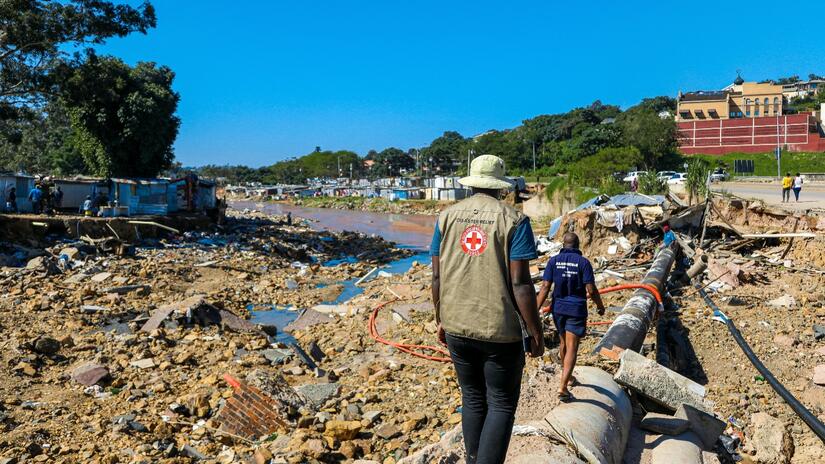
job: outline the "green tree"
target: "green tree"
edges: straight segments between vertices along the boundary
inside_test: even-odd
[[[137,8],[100,0],[78,0],[56,1],[34,0],[3,0],[0,4],[0,105],[7,116],[15,113],[15,109],[41,103],[44,95],[52,93],[55,82],[50,72],[68,50],[78,50],[84,47],[101,44],[111,37],[122,37],[134,32],[145,33],[156,24],[154,8],[147,1]]]
[[[32,112],[27,118],[0,120],[0,170],[35,172],[68,175],[85,173],[86,167],[81,155],[73,143],[74,132],[70,126],[69,119],[64,108],[57,101],[50,101],[42,111]]]
[[[445,174],[451,172],[462,156],[466,156],[466,148],[467,140],[457,132],[453,131],[446,131],[440,136],[432,141],[430,145],[421,149],[421,164],[431,170],[431,174]]]
[[[639,180],[638,189],[640,193],[650,195],[667,193],[668,189],[668,186],[665,179],[659,179],[656,171],[648,171],[641,174],[638,179]]]
[[[650,168],[656,166],[659,159],[677,149],[677,131],[675,122],[673,118],[659,116],[657,112],[643,107],[638,108],[634,107],[623,113],[616,121],[620,125],[624,145],[633,146],[637,148],[644,158],[644,163]]]
[[[643,161],[643,157],[637,148],[633,147],[615,147],[602,149],[594,155],[584,158],[570,166],[570,177],[575,183],[579,185],[598,188],[603,184],[605,178],[610,177],[616,172],[628,171],[637,166]]]
[[[170,68],[143,61],[132,68],[115,57],[99,57],[90,52],[82,63],[60,67],[63,76],[60,94],[70,116],[75,133],[75,143],[91,172],[99,176],[126,176],[151,177],[170,167],[174,158],[173,145],[178,133],[180,120],[175,114],[180,97],[172,88],[174,74]]]
[[[415,168],[415,159],[410,156],[404,151],[394,147],[384,149],[373,157],[374,164],[371,171],[372,177],[399,176],[402,170],[409,172]]]

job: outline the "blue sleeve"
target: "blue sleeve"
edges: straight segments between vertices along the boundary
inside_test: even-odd
[[[529,218],[525,217],[517,226],[510,243],[510,247],[509,260],[531,260],[537,258],[537,252],[535,244],[535,239],[530,222]]]
[[[430,256],[440,256],[440,247],[441,235],[440,231],[438,227],[438,222],[436,222],[433,235],[430,247]]]
[[[582,275],[583,279],[581,283],[586,284],[590,283],[595,284],[595,278],[594,273],[591,262],[587,259],[583,259],[584,263]]]

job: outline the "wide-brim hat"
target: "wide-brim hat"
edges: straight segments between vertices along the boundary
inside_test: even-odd
[[[504,176],[504,163],[502,159],[496,156],[490,155],[481,155],[472,160],[470,167],[470,175],[459,179],[459,183],[466,187],[470,187],[484,189],[510,189],[514,184]]]

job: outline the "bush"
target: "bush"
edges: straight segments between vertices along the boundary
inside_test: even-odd
[[[587,186],[599,188],[603,179],[607,177],[612,177],[615,172],[626,171],[630,170],[642,163],[643,158],[638,149],[634,147],[619,147],[602,149],[594,155],[587,157],[572,165],[569,170],[571,179],[583,186]]]
[[[685,188],[688,193],[688,204],[691,205],[695,197],[698,201],[698,196],[705,196],[709,193],[707,182],[710,171],[710,167],[708,162],[700,158],[692,158],[688,163],[688,167],[686,173]]]
[[[657,173],[654,171],[649,171],[639,175],[638,180],[638,192],[649,195],[660,194],[665,194],[668,190],[668,186],[665,179],[659,179]]]

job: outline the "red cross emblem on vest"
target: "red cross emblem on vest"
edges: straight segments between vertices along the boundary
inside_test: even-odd
[[[484,252],[487,246],[487,236],[483,229],[475,225],[472,225],[465,229],[460,238],[461,247],[463,252],[471,256],[477,256]]]

